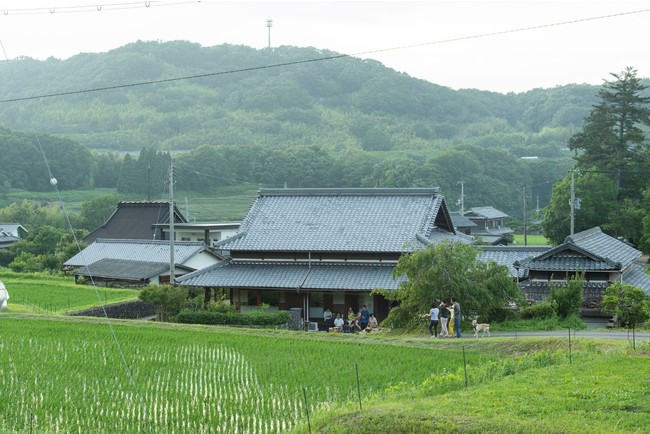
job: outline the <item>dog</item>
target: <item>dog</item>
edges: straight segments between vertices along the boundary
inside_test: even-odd
[[[481,337],[483,337],[487,334],[489,338],[490,334],[490,324],[484,323],[479,323],[478,324],[476,320],[472,320],[472,325],[475,331],[474,336],[476,339],[478,336],[478,332],[482,330],[483,333]]]

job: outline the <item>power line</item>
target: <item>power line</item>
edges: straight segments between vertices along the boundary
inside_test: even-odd
[[[317,62],[351,57],[355,57],[383,52],[401,50],[468,40],[522,32],[594,21],[650,12],[650,8],[630,11],[559,22],[478,34],[415,44],[392,47],[349,54],[339,54],[315,58],[244,68],[163,79],[116,85],[62,92],[0,100],[0,103],[6,103],[87,93],[166,83],[184,80],[195,79],[262,70]]]
[[[83,5],[64,6],[42,7],[26,8],[0,9],[3,16],[24,15],[36,15],[78,13],[98,12],[109,11],[133,9],[183,5],[191,3],[200,3],[200,0],[167,2],[156,0],[151,0],[147,1],[130,2]]]

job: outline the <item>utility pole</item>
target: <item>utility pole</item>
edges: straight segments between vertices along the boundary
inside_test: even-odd
[[[575,211],[574,206],[575,208],[575,172],[573,169],[571,172],[570,195],[570,235],[574,235],[574,224],[575,216],[574,218]]]
[[[579,210],[581,206],[580,198],[575,198],[575,168],[571,172],[571,176],[570,195],[571,193],[570,202],[570,218],[571,224],[570,231],[570,235],[574,235],[575,217],[575,210]]]
[[[523,187],[523,228],[524,242],[524,246],[527,246],[527,224],[526,203],[526,194],[525,187]]]
[[[173,162],[170,157],[169,178],[169,237],[170,259],[170,285],[175,285],[175,273],[174,242],[175,235],[174,228],[174,222],[175,218],[174,211],[173,186]]]
[[[266,20],[266,25],[268,29],[268,48],[271,48],[271,30],[273,23],[272,18],[271,20],[270,18]]]
[[[463,215],[464,213],[464,181],[459,181],[458,180],[457,185],[459,184],[461,187],[461,193],[459,201],[460,207],[460,214]]]

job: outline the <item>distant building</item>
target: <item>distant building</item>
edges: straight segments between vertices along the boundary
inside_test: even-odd
[[[87,247],[64,263],[65,268],[73,272],[76,283],[95,283],[103,286],[126,287],[139,287],[151,284],[170,283],[170,245],[169,241],[149,240],[110,240],[98,239]],[[201,242],[185,242],[179,241],[174,243],[174,254],[175,278],[193,271],[211,266],[224,258]]]
[[[153,201],[136,202],[124,201],[118,203],[117,208],[104,224],[87,235],[83,237],[82,241],[89,244],[98,239],[114,239],[125,240],[129,239],[142,240],[151,240],[156,239],[157,234],[156,229],[156,224],[169,224],[169,202]],[[182,224],[188,222],[176,206],[174,207],[174,223]]]
[[[230,237],[234,235],[238,232],[241,222],[220,222],[216,223],[178,223],[174,225],[175,240],[184,241],[201,241],[209,246],[222,240]],[[163,223],[161,224],[155,224],[156,232],[158,234],[157,239],[164,240],[168,240],[170,227],[169,223]]]
[[[474,207],[467,211],[463,215],[473,222],[477,227],[471,229],[471,234],[476,237],[481,239],[484,243],[494,245],[507,245],[511,243],[513,239],[514,231],[506,225],[506,219],[510,216],[490,206]]]
[[[15,223],[0,223],[0,249],[7,248],[12,244],[22,239],[26,236],[28,232],[21,224]]]

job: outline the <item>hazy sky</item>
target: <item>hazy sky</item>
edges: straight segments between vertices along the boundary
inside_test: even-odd
[[[376,60],[391,68],[428,81],[453,88],[472,88],[502,92],[518,92],[541,87],[545,88],[572,83],[602,84],[611,72],[620,72],[627,66],[636,67],[639,77],[650,77],[650,1],[536,1],[532,0],[500,1],[257,1],[164,0],[147,2],[126,0],[87,1],[43,0],[0,0],[0,40],[3,50],[0,54],[2,60],[25,56],[41,59],[52,57],[64,59],[81,52],[103,52],[139,40],[186,40],[209,46],[225,43],[263,48],[268,46],[267,19],[272,19],[271,45],[309,46]]]

